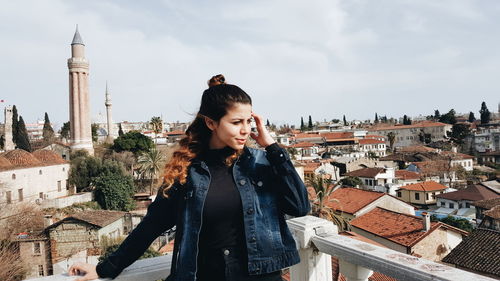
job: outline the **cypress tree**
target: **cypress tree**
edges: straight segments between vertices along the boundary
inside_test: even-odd
[[[301,121],[300,130],[303,131],[305,130],[305,126],[304,122],[303,117],[301,117]]]
[[[119,128],[118,135],[120,136],[124,135],[124,132],[123,132],[121,123],[119,123]]]
[[[343,115],[343,118],[344,126],[347,126],[347,123],[345,115]]]
[[[64,123],[59,132],[61,137],[61,138],[65,139],[69,139],[70,133],[70,121]]]
[[[28,135],[24,120],[23,120],[22,116],[19,116],[18,131],[16,146],[17,148],[25,150],[29,152],[31,152],[31,145],[29,141]]]
[[[436,109],[434,112],[434,119],[439,120],[441,116],[439,110]]]
[[[471,123],[475,121],[476,119],[473,112],[471,112],[469,113],[468,122],[469,122]]]
[[[19,129],[18,128],[19,119],[17,109],[15,105],[14,104],[12,111],[12,136],[14,144],[17,144],[18,134]]]
[[[270,127],[270,124],[269,119],[267,119],[266,124],[267,127]]]
[[[481,124],[485,124],[489,123],[490,119],[490,112],[487,107],[485,102],[483,101],[481,105],[481,108],[479,112],[480,114]]]
[[[310,130],[314,129],[313,128],[312,118],[310,114],[309,116],[308,125],[308,129]]]
[[[375,118],[374,123],[379,123],[379,120],[378,115],[379,114],[375,113]]]
[[[42,131],[43,140],[46,142],[50,142],[53,140],[54,136],[54,131],[50,123],[50,121],[47,112],[45,112],[44,120],[43,133]]]

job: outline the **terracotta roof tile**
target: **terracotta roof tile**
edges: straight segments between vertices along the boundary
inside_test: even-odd
[[[359,144],[363,145],[374,144],[385,144],[385,141],[383,141],[375,139],[360,139],[358,140]]]
[[[322,136],[317,133],[300,133],[295,136],[296,139],[311,138],[322,138],[320,137]]]
[[[417,191],[434,191],[443,190],[447,189],[447,187],[434,181],[428,181],[424,182],[401,186],[400,189],[410,190]]]
[[[12,167],[13,165],[11,164],[9,160],[2,156],[0,156],[0,170],[3,169],[7,169]]]
[[[49,150],[45,150],[41,149],[43,150],[38,150],[33,152],[32,155],[34,156],[43,163],[46,164],[64,164],[69,163],[61,157],[61,156],[54,152]]]
[[[447,193],[436,195],[436,197],[455,201],[460,200],[464,200],[475,201],[499,198],[500,194],[499,194],[492,190],[484,186],[479,184],[470,185],[465,189]]]
[[[500,220],[500,205],[498,205],[487,211],[483,212],[483,214],[490,217],[495,219]]]
[[[495,275],[500,277],[500,264],[499,260],[500,242],[500,232],[487,229],[476,229],[447,255],[443,260],[443,262],[453,264],[459,267],[466,268],[471,270]]]
[[[420,175],[418,173],[405,170],[396,170],[395,173],[395,177],[399,179],[405,180],[420,179]]]
[[[385,195],[385,193],[370,191],[363,190],[355,188],[347,187],[345,188],[339,188],[331,193],[325,204],[329,207],[335,210],[340,211],[351,214],[355,214],[355,213],[374,201],[381,197]],[[334,199],[339,201],[328,201]]]
[[[464,235],[467,233],[463,231],[439,222],[431,222],[431,230],[424,232],[423,229],[423,219],[420,217],[395,212],[378,207],[363,215],[352,220],[350,225],[358,228],[406,247],[411,247],[430,233],[440,227],[446,227]]]
[[[354,133],[352,132],[329,132],[325,133],[321,133],[320,135],[325,138],[329,140],[342,139],[349,139],[354,138]]]
[[[100,210],[88,210],[81,212],[77,213],[65,218],[48,227],[50,228],[54,227],[66,221],[71,220],[77,220],[85,222],[99,227],[103,227],[112,223],[124,216],[125,212],[118,211]]]
[[[36,166],[42,164],[41,161],[34,157],[31,153],[21,149],[16,149],[4,153],[3,156],[4,157],[13,165],[17,167],[23,167]]]
[[[361,169],[349,172],[345,174],[347,176],[358,177],[373,178],[379,174],[384,172],[386,170],[383,168],[364,168],[362,169]]]
[[[490,209],[496,206],[499,206],[500,204],[500,197],[498,197],[498,198],[482,200],[474,202],[473,205],[484,209]]]
[[[308,162],[310,163],[305,163],[304,172],[312,172],[317,169],[317,168],[321,166],[321,163],[313,162]]]

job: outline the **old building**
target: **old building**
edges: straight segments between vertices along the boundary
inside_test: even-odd
[[[365,168],[353,171],[345,174],[345,176],[352,177],[358,177],[363,183],[363,187],[367,189],[382,192],[390,192],[390,185],[395,182],[395,169],[390,167],[383,168],[379,168]]]
[[[423,182],[402,186],[397,190],[397,197],[406,202],[417,205],[423,207],[428,207],[436,204],[436,195],[444,193],[447,187],[436,182],[432,181]]]
[[[431,222],[428,214],[421,217],[395,212],[378,207],[369,212],[352,220],[351,223],[352,231],[384,245],[389,248],[403,253],[417,256],[434,261],[439,261],[458,245],[467,234],[467,232],[440,222]]]
[[[375,133],[387,137],[388,134],[391,133],[395,134],[395,138],[394,147],[398,147],[414,145],[418,145],[422,144],[425,139],[432,141],[446,140],[447,132],[451,131],[452,125],[438,122],[430,122],[421,122],[409,125],[399,125],[384,127],[379,127],[371,130]]]

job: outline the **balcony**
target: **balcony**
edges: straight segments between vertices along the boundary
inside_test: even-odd
[[[332,281],[331,255],[338,258],[340,271],[348,281],[365,281],[375,271],[399,280],[410,281],[434,281],[438,280],[461,281],[493,281],[494,279],[426,260],[342,236],[337,234],[337,229],[330,221],[310,216],[288,220],[288,224],[296,240],[302,262],[290,268],[291,281]],[[139,260],[126,269],[114,280],[121,281],[146,280],[158,280],[166,277],[170,270],[171,254],[161,257]],[[75,277],[64,274],[32,279],[39,281],[65,281],[74,280]]]

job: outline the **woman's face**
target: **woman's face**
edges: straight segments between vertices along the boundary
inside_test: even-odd
[[[220,149],[228,146],[236,150],[242,150],[251,132],[250,122],[251,123],[252,106],[249,104],[236,103],[227,110],[227,114],[222,117],[218,122],[208,119],[206,121],[207,125],[212,131],[209,147],[212,149]]]

